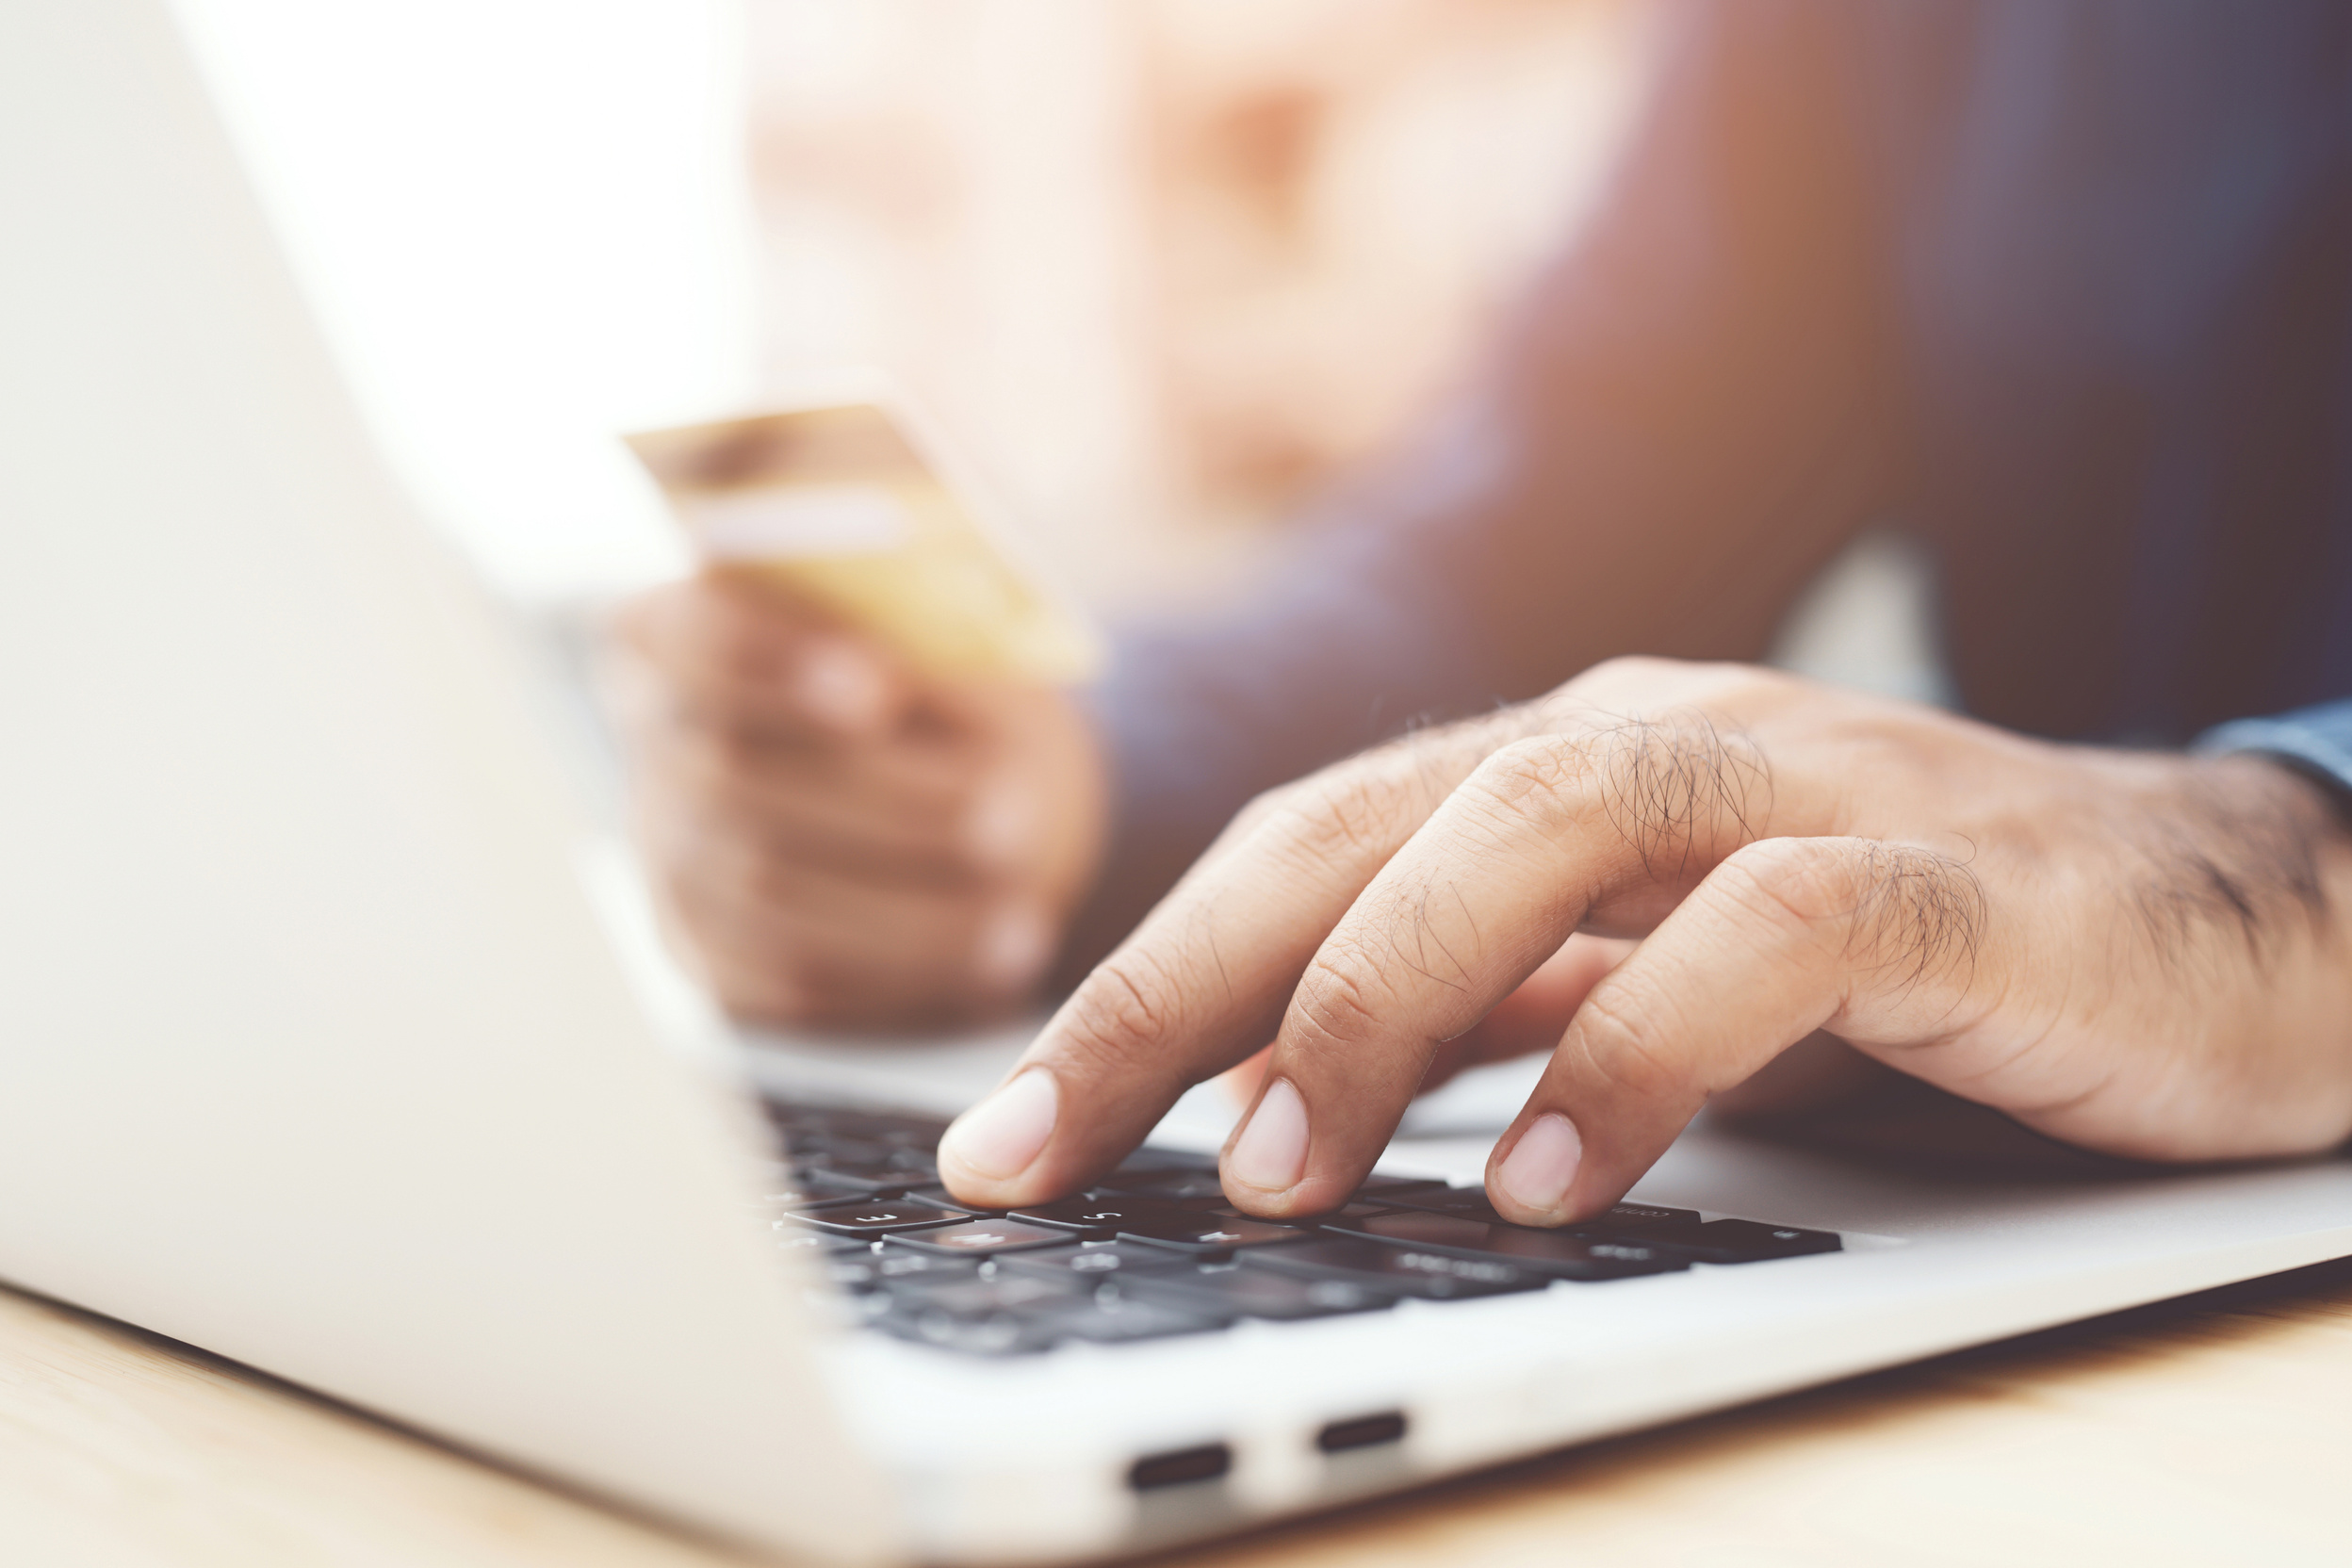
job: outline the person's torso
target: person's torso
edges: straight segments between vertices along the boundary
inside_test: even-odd
[[[1883,139],[1917,451],[1914,518],[1942,555],[1949,648],[1964,700],[1984,717],[2047,735],[2178,741],[2216,721],[2352,693],[2352,6],[2017,0],[1984,8],[1891,9],[1869,68],[1872,130]]]

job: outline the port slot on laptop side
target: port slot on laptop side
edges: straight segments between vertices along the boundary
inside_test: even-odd
[[[1315,1446],[1322,1453],[1331,1454],[1398,1442],[1406,1432],[1407,1419],[1402,1412],[1392,1411],[1332,1421],[1322,1427],[1316,1435]]]
[[[1221,1478],[1231,1469],[1232,1450],[1225,1443],[1217,1443],[1146,1456],[1135,1461],[1128,1472],[1128,1487],[1138,1493]]]

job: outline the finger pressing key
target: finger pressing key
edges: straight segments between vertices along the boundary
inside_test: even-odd
[[[1307,962],[1360,892],[1440,801],[1491,750],[1505,717],[1494,727],[1464,726],[1369,753],[1253,803],[1123,945],[1093,972],[1055,1015],[1002,1087],[951,1126],[939,1150],[942,1178],[958,1199],[997,1207],[1044,1200],[1074,1190],[1135,1147],[1186,1087],[1237,1062],[1266,1043]]]
[[[1739,777],[1738,768],[1686,769],[1692,751],[1723,743],[1708,727],[1662,737],[1655,727],[1597,722],[1506,744],[1485,760],[1371,881],[1307,965],[1279,1028],[1256,1104],[1230,1141],[1222,1173],[1235,1206],[1272,1217],[1316,1213],[1343,1203],[1381,1152],[1442,1044],[1472,1029],[1590,921],[1616,929],[1641,928],[1753,833],[1755,813],[1737,790],[1691,792],[1657,810],[1657,785],[1687,776]],[[1624,809],[1629,797],[1644,805],[1638,825]]]

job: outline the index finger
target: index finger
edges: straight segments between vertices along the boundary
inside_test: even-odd
[[[1352,759],[1253,803],[1122,945],[1091,972],[1051,1021],[998,1090],[955,1122],[938,1149],[942,1180],[960,1200],[998,1207],[1045,1200],[1079,1186],[1132,1151],[1184,1089],[1266,1045],[1310,958],[1363,890],[1442,800],[1503,739],[1527,727],[1524,716],[1506,715],[1423,734]]]

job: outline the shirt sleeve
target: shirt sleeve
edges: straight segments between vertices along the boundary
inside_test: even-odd
[[[2276,716],[2241,719],[2218,726],[2199,737],[2193,749],[2202,755],[2256,754],[2278,759],[2329,788],[2340,806],[2352,810],[2352,698]]]
[[[1836,9],[1745,0],[1670,14],[1650,103],[1598,204],[1503,323],[1481,370],[1417,439],[1348,483],[1307,518],[1264,593],[1215,620],[1130,630],[1094,703],[1115,777],[1114,830],[1106,871],[1064,957],[1065,984],[1122,936],[1249,797],[1408,727],[1540,694],[1599,660],[1625,652],[1750,660],[1760,655],[1786,603],[1878,503],[1900,451],[1900,400],[1891,394],[1887,284],[1854,54]]]

